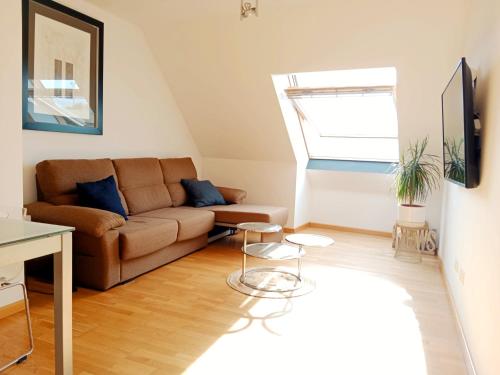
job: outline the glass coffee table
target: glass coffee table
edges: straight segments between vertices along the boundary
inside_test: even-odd
[[[286,236],[286,241],[293,244],[298,245],[301,250],[302,250],[304,246],[309,247],[326,247],[332,245],[335,241],[331,238],[327,236],[323,235],[311,234],[306,234],[299,233],[295,234],[291,234]]]
[[[272,224],[254,222],[237,224],[238,229],[244,231],[242,251],[242,268],[230,274],[227,280],[228,284],[234,289],[248,295],[271,298],[286,298],[305,294],[313,290],[315,285],[313,281],[302,276],[301,263],[305,253],[303,246],[327,246],[334,242],[329,237],[312,235],[293,235],[287,236],[287,243],[261,243],[247,244],[248,232],[263,233],[272,233],[281,231],[281,226]],[[248,268],[247,263],[247,257],[251,257],[273,261],[296,261],[296,271],[276,266]]]

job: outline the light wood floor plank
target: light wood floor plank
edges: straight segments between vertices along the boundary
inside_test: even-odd
[[[103,293],[84,289],[74,294],[74,356],[75,374],[85,375],[116,374],[261,374],[424,375],[462,375],[466,373],[453,315],[441,277],[438,259],[425,256],[422,264],[403,263],[393,258],[390,239],[353,233],[338,232],[326,229],[308,228],[302,232],[327,234],[335,238],[336,244],[324,249],[308,248],[303,271],[318,282],[316,290],[307,296],[286,300],[271,300],[247,297],[229,288],[225,280],[228,274],[240,266],[241,239],[237,236],[221,240],[200,251]],[[53,317],[51,296],[32,293],[30,297],[35,339],[35,353],[23,364],[9,370],[5,374],[53,374]],[[15,342],[21,349],[25,339],[16,333],[23,328],[22,312],[0,321],[4,334],[0,336],[0,349]],[[269,264],[251,258],[252,264]]]

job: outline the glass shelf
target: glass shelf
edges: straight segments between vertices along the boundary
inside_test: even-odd
[[[258,258],[272,260],[288,260],[301,258],[305,255],[305,251],[296,246],[294,246],[282,243],[255,243],[246,246],[246,255]],[[245,252],[244,247],[241,251]]]
[[[331,245],[335,242],[333,239],[327,236],[322,235],[297,233],[297,234],[286,235],[286,241],[300,246],[317,247],[326,247]]]
[[[241,223],[236,225],[237,229],[242,230],[259,233],[273,233],[280,232],[282,229],[281,225],[261,222],[245,222],[247,223]]]

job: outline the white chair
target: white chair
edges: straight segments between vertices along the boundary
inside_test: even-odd
[[[27,326],[29,337],[29,346],[28,351],[4,365],[0,365],[0,372],[13,365],[18,364],[26,360],[33,351],[34,345],[28,299],[26,285],[21,281],[16,281],[23,270],[23,265],[21,264],[16,267],[15,266],[0,268],[0,294],[5,291],[15,288],[21,288],[24,299]],[[26,209],[0,207],[0,219],[30,219],[26,215]]]

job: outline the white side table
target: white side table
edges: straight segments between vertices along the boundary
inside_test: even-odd
[[[394,244],[395,252],[394,256],[401,260],[416,263],[420,263],[422,260],[421,250],[422,246],[423,233],[430,231],[427,222],[423,223],[396,222],[393,233]]]
[[[287,260],[300,259],[304,255],[294,247],[281,243],[261,243],[247,244],[247,238],[248,232],[263,233],[276,233],[281,231],[282,227],[279,225],[259,222],[238,223],[237,228],[244,231],[244,240],[242,249],[242,267],[240,279],[241,283],[250,288],[264,292],[288,292],[300,288],[301,284],[299,267],[299,275],[272,267],[247,268],[247,256],[263,259],[272,260]],[[281,282],[275,282],[278,278]],[[271,279],[273,282],[266,282]]]
[[[0,266],[13,264],[54,253],[54,320],[55,342],[55,375],[69,375],[73,373],[72,345],[72,232],[75,228],[62,226],[23,221],[19,220],[0,219]]]
[[[323,246],[325,238],[328,243],[333,243],[330,238],[311,235],[298,235],[299,237],[287,236],[292,239],[286,243],[279,242],[247,244],[247,232],[266,233],[272,233],[281,231],[281,226],[273,224],[255,222],[238,224],[237,228],[244,231],[244,239],[242,249],[242,269],[231,273],[227,279],[228,285],[239,292],[252,296],[268,298],[284,298],[295,297],[306,294],[313,290],[315,285],[311,279],[301,276],[301,260],[305,253],[302,246]],[[297,266],[296,270],[283,267],[272,266],[247,268],[247,256],[270,261],[296,261]]]

